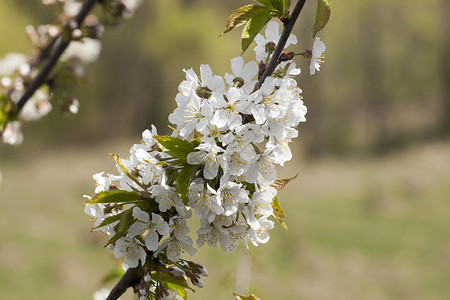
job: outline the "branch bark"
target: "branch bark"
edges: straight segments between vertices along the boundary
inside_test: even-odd
[[[17,115],[36,90],[46,82],[48,76],[58,61],[60,57],[71,42],[71,38],[64,35],[62,35],[56,40],[55,47],[53,52],[49,57],[45,64],[42,68],[38,74],[30,83],[27,87],[23,95],[19,99],[16,104],[16,108],[12,112]],[[79,28],[88,14],[92,9],[98,0],[86,0],[83,4],[81,9],[79,13],[75,16],[73,20],[75,23],[75,28]],[[55,41],[51,41],[53,44]]]
[[[264,80],[274,72],[276,67],[279,63],[279,58],[283,50],[291,32],[302,9],[306,1],[307,0],[299,0],[294,8],[290,17],[283,22],[284,27],[276,48],[269,63],[266,68],[266,69],[261,77],[258,81],[255,86],[255,90],[259,89],[262,84],[263,84]]]
[[[139,267],[135,268],[129,268],[125,273],[120,279],[111,291],[106,300],[116,300],[131,286],[133,282],[136,278],[136,274]]]

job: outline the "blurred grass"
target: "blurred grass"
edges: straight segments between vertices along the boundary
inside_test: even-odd
[[[237,275],[239,292],[246,293],[246,286],[263,299],[413,299],[442,300],[450,298],[450,229],[449,208],[450,190],[449,180],[450,142],[442,142],[408,149],[402,152],[381,158],[338,159],[326,157],[316,161],[296,161],[280,171],[279,177],[289,177],[301,171],[299,177],[279,194],[287,215],[286,221],[291,233],[278,226],[272,231],[270,243],[247,251],[244,247],[231,255],[223,253],[221,249],[201,248],[196,259],[207,267],[210,275],[204,281],[205,287],[190,295],[190,299],[232,299],[231,291],[235,291]],[[100,279],[114,264],[99,238],[90,232],[89,218],[83,214],[83,195],[93,192],[92,174],[103,170],[114,172],[113,160],[107,156],[108,152],[120,153],[125,157],[132,142],[124,140],[117,144],[106,144],[95,148],[85,147],[40,150],[21,147],[16,151],[2,155],[1,168],[4,180],[0,192],[0,299],[91,299],[94,291],[100,288]]]

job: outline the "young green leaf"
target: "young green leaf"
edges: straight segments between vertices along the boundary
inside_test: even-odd
[[[241,42],[243,53],[248,48],[256,36],[261,30],[273,17],[272,13],[270,11],[266,10],[255,15],[249,20],[244,28],[242,35],[242,42]]]
[[[121,203],[125,204],[127,203],[134,202],[137,200],[141,199],[141,197],[138,193],[125,191],[123,190],[116,189],[114,190],[100,192],[96,194],[90,199],[86,201],[86,204],[105,203]]]
[[[119,220],[120,220],[121,216],[127,211],[124,211],[119,214],[110,216],[105,218],[99,225],[93,228],[93,229],[97,229],[115,222]]]
[[[194,291],[188,284],[184,276],[173,276],[163,272],[160,273],[161,280],[164,284],[178,287],[179,288],[190,289],[190,290]]]
[[[195,174],[199,168],[199,166],[197,165],[185,165],[180,171],[177,178],[176,183],[176,188],[179,194],[182,201],[185,205],[187,205],[189,201],[188,196],[188,192],[190,184]]]
[[[279,202],[278,196],[274,196],[276,197],[272,200],[271,205],[272,206],[274,215],[278,222],[289,232],[288,228],[287,227],[284,222],[285,215],[284,211],[281,206]]]
[[[247,23],[251,18],[260,13],[265,12],[269,13],[271,10],[266,7],[262,6],[254,5],[248,5],[241,7],[236,10],[228,17],[226,26],[224,30],[221,34],[222,35],[230,31]]]
[[[331,8],[330,1],[328,0],[318,0],[315,23],[314,23],[312,27],[313,39],[319,31],[322,30],[328,21],[331,13]]]
[[[285,0],[284,9],[284,13],[288,13],[289,9],[291,5],[291,0]]]
[[[283,0],[270,0],[274,9],[278,11],[282,14],[284,12],[285,8],[285,1]]]
[[[135,182],[136,184],[145,190],[145,188],[141,182],[134,176],[133,176],[123,164],[118,155],[112,154],[110,153],[109,155],[114,158],[117,164],[125,175]]]
[[[105,246],[105,247],[116,242],[118,239],[125,235],[125,234],[132,224],[134,224],[136,221],[132,215],[133,210],[131,209],[127,209],[124,214],[121,215],[119,223],[117,227],[117,232],[108,242]]]
[[[179,159],[186,160],[188,154],[194,151],[195,149],[191,144],[181,139],[173,137],[167,136],[154,136],[158,144],[162,151],[174,157]]]
[[[259,2],[269,9],[270,10],[271,10],[275,9],[273,3],[274,2],[276,2],[276,0],[275,1],[273,0],[255,0],[253,1]]]

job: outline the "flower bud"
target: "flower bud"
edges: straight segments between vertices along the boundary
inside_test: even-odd
[[[239,88],[243,86],[245,82],[243,78],[239,77],[237,77],[233,79],[234,87],[235,87]]]
[[[169,267],[168,270],[169,274],[173,276],[184,276],[185,274],[185,272],[181,269],[177,267],[173,266],[175,267]]]
[[[292,60],[294,57],[294,52],[284,52],[280,55],[279,60],[281,61],[285,61]]]
[[[212,93],[210,92],[212,92],[208,87],[204,87],[201,86],[197,87],[196,92],[197,95],[202,98],[209,99],[211,97]]]
[[[196,265],[199,271],[199,274],[202,276],[206,276],[204,277],[208,276],[208,273],[206,269],[203,265],[196,263]]]
[[[190,277],[192,284],[193,284],[198,287],[201,288],[203,288],[203,284],[202,280],[199,275],[195,274],[192,274],[194,275]]]
[[[149,282],[151,281],[151,273],[149,272],[148,271],[144,277],[144,281],[148,283]]]
[[[155,292],[156,296],[156,299],[164,300],[168,300],[170,299],[170,295],[168,291],[165,287],[165,286],[161,284],[156,288]]]
[[[74,29],[72,32],[72,39],[75,40],[79,40],[82,36],[82,31],[79,29]]]

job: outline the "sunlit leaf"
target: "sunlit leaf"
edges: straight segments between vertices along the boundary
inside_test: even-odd
[[[160,275],[161,280],[164,284],[178,287],[179,288],[189,289],[193,291],[194,291],[188,284],[184,276],[173,276],[169,274],[161,272]]]
[[[188,192],[190,184],[195,174],[199,168],[199,166],[197,165],[185,165],[180,171],[178,174],[176,181],[176,188],[178,192],[183,203],[187,205],[189,201],[188,196]]]
[[[137,200],[141,199],[141,197],[138,193],[115,189],[116,190],[104,191],[100,192],[96,194],[90,199],[86,201],[87,204],[104,203],[125,203],[123,204],[134,202]]]
[[[272,200],[271,205],[273,209],[273,213],[278,222],[288,231],[289,231],[287,227],[284,222],[285,215],[284,211],[281,206],[279,202],[278,196],[274,196],[276,197]]]
[[[285,0],[285,6],[284,13],[287,13],[288,12],[291,5],[291,0]]]
[[[242,7],[241,7],[236,10],[228,17],[226,25],[224,31],[220,34],[222,35],[230,31],[247,23],[250,19],[256,15],[264,12],[268,13],[272,10],[263,6],[255,5],[247,5]]]
[[[173,157],[182,159],[186,160],[188,154],[194,151],[195,149],[191,144],[184,140],[177,138],[169,136],[154,136],[158,144],[162,151],[172,156]]]
[[[243,52],[248,48],[255,37],[262,29],[273,17],[273,16],[270,11],[266,10],[253,16],[247,23],[244,28],[242,35],[242,44],[241,42]]]
[[[271,185],[274,187],[279,191],[283,189],[289,182],[297,178],[298,174],[293,177],[285,179],[275,179],[273,184]]]
[[[281,13],[283,13],[285,8],[285,1],[283,0],[270,0],[270,1],[272,4],[273,8]]]
[[[238,300],[259,300],[261,299],[257,297],[253,294],[252,294],[248,296],[239,295],[239,294],[233,292],[233,294],[236,298]]]
[[[117,164],[125,175],[135,182],[136,184],[144,189],[146,189],[145,188],[139,180],[128,171],[128,170],[123,164],[119,156],[114,154],[112,154],[110,153],[109,155],[114,158]]]
[[[132,215],[133,210],[131,209],[127,209],[124,214],[121,215],[119,223],[116,230],[117,232],[108,242],[105,246],[105,247],[116,242],[118,239],[125,235],[130,226],[136,222],[136,220]]]
[[[328,22],[331,12],[331,8],[330,1],[328,0],[318,0],[315,22],[312,27],[313,37],[315,37],[318,32],[323,29],[327,22]]]
[[[269,9],[272,10],[274,9],[273,0],[255,0],[253,1],[259,2]]]
[[[123,213],[127,212],[125,211],[124,211],[119,214],[110,216],[105,218],[98,226],[94,227],[94,229],[100,228],[104,226],[108,225],[120,220],[121,217]]]

